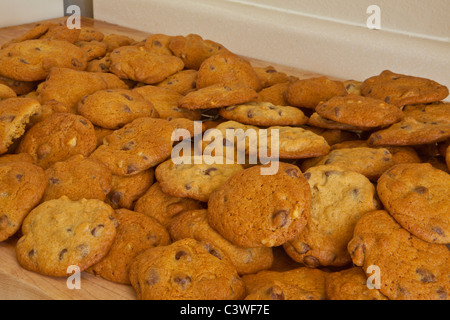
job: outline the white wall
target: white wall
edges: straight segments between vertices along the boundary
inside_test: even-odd
[[[0,27],[4,27],[18,25],[48,19],[60,17],[64,16],[63,0],[0,0]]]

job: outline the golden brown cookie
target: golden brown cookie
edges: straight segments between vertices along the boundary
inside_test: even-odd
[[[110,281],[126,284],[131,284],[129,280],[129,267],[135,257],[140,253],[147,249],[159,246],[169,245],[171,241],[168,231],[161,225],[153,219],[143,214],[125,209],[115,210],[114,217],[118,222],[117,232],[111,247],[106,256],[101,261],[90,267],[87,271]]]
[[[125,89],[108,89],[106,90],[100,90],[90,95],[83,97],[78,104],[78,113],[91,121],[95,125],[103,128],[115,130],[120,128],[136,119],[143,117],[159,118],[159,114],[151,102],[146,99],[136,91]]]
[[[38,23],[34,24],[31,28],[26,31],[18,36],[2,44],[1,48],[4,48],[14,43],[17,43],[22,42],[26,40],[38,39],[48,31],[50,27],[55,25],[55,24],[51,22],[45,21],[46,22]]]
[[[26,130],[26,127],[33,115],[41,111],[41,105],[37,100],[29,98],[10,98],[0,101],[0,154],[6,153],[8,149],[16,140],[24,135]]]
[[[183,60],[186,69],[191,69],[198,70],[203,62],[203,61],[212,56],[226,49],[223,45],[213,41],[204,39],[198,34],[189,34],[185,36],[180,35],[172,37],[169,44],[169,48],[173,53],[176,56]]]
[[[218,84],[225,86],[232,86],[249,87],[257,92],[262,89],[261,81],[251,65],[249,61],[227,50],[225,50],[212,56],[204,61],[198,70],[197,89],[207,87]]]
[[[159,87],[163,87],[174,91],[182,95],[186,95],[189,92],[196,89],[196,85],[197,75],[198,71],[191,69],[185,69],[178,72],[168,77],[161,82],[156,85]]]
[[[19,81],[0,76],[0,84],[6,85],[10,88],[15,92],[17,96],[25,95],[35,90],[38,83],[38,81],[33,82],[29,82]]]
[[[345,87],[349,95],[350,94],[361,95],[361,87],[363,82],[362,81],[354,80],[347,80],[343,81]]]
[[[247,294],[245,300],[326,300],[325,287],[326,273],[320,270],[302,267],[291,270],[282,272],[270,271],[261,271],[257,273],[241,277],[245,283]]]
[[[171,222],[176,216],[185,211],[204,209],[200,201],[188,198],[174,197],[167,194],[162,191],[159,183],[155,182],[136,202],[134,209],[136,211],[147,215],[155,219],[164,226],[168,228]]]
[[[157,54],[168,55],[173,55],[173,54],[169,47],[170,42],[173,37],[165,34],[152,34],[147,38],[145,39],[144,46],[147,50],[151,51]]]
[[[219,248],[228,256],[240,275],[255,273],[267,269],[271,267],[274,259],[272,249],[264,247],[260,248],[247,248],[234,245],[225,239],[210,226],[208,222],[207,212],[206,208],[201,210],[194,210],[183,212],[173,218],[168,229],[173,241],[176,241],[185,238],[193,238],[197,240],[210,243],[214,246]]]
[[[353,141],[359,138],[359,136],[357,133],[343,130],[333,129],[327,129],[309,126],[308,125],[308,130],[312,131],[314,133],[323,137],[327,142],[330,146],[332,151],[334,145],[348,141]]]
[[[348,249],[354,264],[363,268],[368,276],[375,276],[375,280],[378,280],[380,292],[392,300],[449,300],[450,284],[448,277],[448,272],[450,265],[450,252],[445,245],[429,243],[419,239],[398,225],[392,217],[385,211],[374,211],[364,215],[355,226],[353,238],[348,245]]]
[[[283,72],[277,71],[275,67],[271,66],[268,66],[264,67],[254,67],[254,69],[260,79],[262,88],[265,88],[270,87],[276,84],[289,82],[290,81],[295,81],[293,77],[288,76],[287,74]]]
[[[68,68],[76,70],[84,70],[87,65],[87,58],[84,52],[78,47],[66,41],[54,40],[28,40],[13,44],[4,49],[0,50],[0,75],[12,79],[22,81],[31,81],[44,80],[48,75],[51,69],[55,67],[59,67]]]
[[[117,48],[124,46],[128,46],[136,42],[135,41],[134,39],[128,36],[120,34],[116,34],[112,33],[110,34],[106,34],[103,39],[102,41],[106,43],[108,46],[107,52],[111,52]]]
[[[362,268],[358,267],[351,267],[351,268],[327,274],[325,283],[326,297],[327,300],[353,300],[351,301],[360,300],[389,300],[378,289],[368,286],[366,274]]]
[[[403,112],[405,117],[409,117],[413,118],[418,121],[423,122],[445,122],[450,123],[450,103],[446,102],[435,102],[437,103],[412,105],[408,105],[403,108]]]
[[[355,95],[353,94],[349,94],[345,96],[334,97],[325,102],[319,104],[315,109],[315,110],[321,117],[340,123],[357,127],[366,127],[373,128],[386,127],[403,119],[403,112],[397,107],[384,102],[385,101]]]
[[[92,153],[91,157],[99,160],[106,164],[113,174],[123,176],[128,176],[136,174],[155,166],[167,159],[171,155],[172,147],[172,134],[175,128],[169,121],[162,119],[158,119],[147,117],[137,119],[112,133],[104,138],[104,142]]]
[[[94,127],[87,119],[81,116],[69,113],[55,113],[44,120],[36,124],[26,132],[19,144],[16,153],[28,153],[33,157],[34,163],[46,169],[56,162],[65,160],[74,155],[80,154],[87,157],[95,150],[97,143]]]
[[[27,162],[32,164],[33,163],[33,159],[30,154],[24,153],[20,153],[18,154],[5,154],[1,156],[0,157],[0,164],[3,164],[11,162]]]
[[[230,86],[219,84],[209,86],[204,87],[188,93],[179,100],[179,106],[190,110],[220,108],[253,101],[257,101],[258,93],[249,87],[239,86]]]
[[[64,161],[57,162],[45,170],[47,185],[42,201],[46,201],[59,198],[66,195],[70,200],[92,199],[97,199],[104,201],[112,186],[112,175],[109,169],[100,161],[78,154]]]
[[[258,92],[258,101],[267,102],[269,102],[275,105],[288,106],[290,104],[286,101],[285,97],[285,93],[291,83],[291,82],[286,81],[288,82],[277,83],[271,86],[265,88]]]
[[[8,86],[4,84],[0,83],[0,100],[8,99],[9,98],[13,98],[17,97],[17,95],[15,91],[11,88]]]
[[[148,249],[136,257],[130,267],[130,281],[137,294],[137,300],[235,300],[242,299],[245,295],[245,286],[228,257],[218,248],[208,243],[200,242],[189,237],[175,242],[167,246],[161,246]]]
[[[355,132],[364,132],[368,131],[370,132],[376,130],[376,129],[368,127],[359,127],[345,124],[341,123],[331,120],[325,118],[319,115],[319,114],[315,112],[310,115],[307,125],[311,126],[325,129],[334,130],[341,130]]]
[[[85,54],[88,62],[95,59],[99,59],[105,56],[107,48],[107,44],[103,42],[93,40],[91,41],[76,41],[74,44],[80,48]]]
[[[116,228],[112,218],[114,210],[102,201],[96,199],[73,201],[66,197],[48,201],[43,203],[31,211],[23,222],[22,229],[23,236],[17,241],[16,253],[19,264],[25,269],[45,275],[57,277],[65,277],[73,273],[68,268],[72,266],[77,266],[81,272],[101,260],[107,253],[113,242],[116,232]]]
[[[317,78],[301,79],[290,84],[285,94],[285,98],[290,105],[299,107],[315,109],[318,104],[337,96],[344,96],[348,94],[342,81],[335,81],[331,80],[326,77],[319,77]]]
[[[163,119],[167,119],[186,118],[192,120],[201,120],[201,110],[191,110],[184,108],[179,105],[180,100],[183,98],[183,95],[174,90],[168,88],[160,87],[152,85],[143,85],[132,90],[138,93],[144,97],[147,101],[151,102],[161,118]]]
[[[385,69],[381,74],[366,79],[361,86],[361,94],[364,96],[382,100],[388,103],[401,107],[410,104],[432,103],[437,101],[444,100],[449,94],[448,88],[432,80],[424,78],[400,74]]]
[[[109,72],[109,68],[111,64],[111,60],[109,56],[106,56],[99,59],[95,59],[88,61],[86,71],[91,72],[101,72],[105,73]]]
[[[180,71],[184,68],[184,63],[180,58],[173,56],[156,54],[151,51],[146,50],[145,47],[129,46],[124,46],[118,48],[111,52],[111,62],[110,71],[119,77],[124,79],[128,79],[149,84],[155,84]]]
[[[25,162],[20,159],[9,157],[9,161],[15,162],[9,162],[4,160],[0,161],[0,242],[6,240],[17,232],[20,228],[23,220],[34,207],[39,204],[46,187],[46,183],[45,174],[43,169],[29,162]]]
[[[112,175],[112,184],[110,192],[106,196],[105,202],[115,209],[122,208],[132,210],[136,201],[150,188],[154,181],[154,169],[152,168],[131,176],[122,176]]]
[[[52,24],[48,29],[46,33],[39,37],[39,39],[55,40],[66,41],[73,44],[73,43],[77,41],[81,32],[81,28],[68,28],[68,26],[62,23],[57,23],[59,24]]]
[[[221,234],[227,240],[236,245],[247,247],[273,247],[281,245],[288,241],[293,239],[301,233],[309,216],[311,196],[309,185],[298,167],[280,161],[277,173],[270,175],[261,175],[261,169],[265,166],[254,166],[239,172],[234,175],[210,196],[208,203],[208,220],[211,226]]]
[[[353,229],[357,221],[367,212],[378,209],[378,203],[376,199],[376,190],[372,183],[364,176],[355,172],[328,165],[309,168],[304,175],[309,184],[312,196],[311,205],[311,214],[303,231],[294,239],[284,244],[284,248],[292,259],[312,268],[323,266],[344,266],[352,261],[347,250],[347,244],[353,236]]]
[[[428,242],[445,244],[450,242],[450,199],[448,196],[448,191],[450,187],[450,175],[443,171],[434,168],[431,164],[425,163],[417,163],[413,164],[403,164],[395,166],[383,174],[378,181],[377,186],[378,194],[386,209],[401,226],[417,237]]]
[[[78,37],[78,41],[103,41],[103,40],[105,36],[103,32],[102,32],[98,29],[94,27],[81,26],[80,33]]]

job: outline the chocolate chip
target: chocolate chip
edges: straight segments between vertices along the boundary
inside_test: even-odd
[[[297,169],[293,168],[290,168],[285,171],[288,176],[298,178],[299,176],[299,171]]]
[[[128,151],[132,149],[133,149],[135,143],[133,142],[135,141],[130,141],[128,142],[122,146],[121,150],[124,151]]]
[[[101,69],[102,70],[106,70],[107,68],[107,67],[104,63],[100,63],[99,66]]]
[[[0,121],[8,123],[11,123],[16,117],[17,116],[11,115],[3,115],[0,117]]]
[[[147,286],[148,285],[152,285],[156,284],[159,280],[159,277],[157,271],[154,269],[152,269],[149,273],[149,274],[145,282]]]
[[[22,63],[27,64],[31,64],[29,62],[22,58],[21,58],[18,60]]]
[[[275,227],[280,228],[284,227],[288,222],[289,220],[289,211],[287,210],[277,210],[272,216],[272,223]]]
[[[426,269],[421,268],[417,268],[419,269],[416,269],[416,273],[421,277],[420,280],[423,283],[433,283],[437,281],[437,280],[434,274],[430,271]]]
[[[209,249],[208,252],[212,255],[216,257],[220,260],[222,260],[222,257],[218,251],[213,248]]]
[[[285,300],[285,296],[282,290],[279,286],[276,285],[271,287],[265,292],[270,296],[272,300]]]
[[[15,177],[18,182],[20,182],[22,180],[23,176],[22,174],[17,174]]]
[[[305,173],[303,175],[307,181],[308,180],[311,178],[311,173],[309,172]]]
[[[123,94],[123,95],[127,100],[131,101],[135,100],[133,98],[126,94]]]
[[[89,252],[89,246],[86,244],[81,244],[76,247],[76,250],[80,251],[80,254],[82,258],[84,258],[88,256]]]
[[[316,258],[312,256],[306,256],[303,261],[305,265],[306,266],[312,268],[316,268],[320,266],[320,261]]]
[[[274,69],[269,69],[265,70],[265,72],[271,74],[269,73],[274,73],[278,72]]]
[[[151,43],[155,46],[158,47],[162,47],[162,45],[160,41],[156,40],[155,40]]]
[[[359,195],[359,189],[354,189],[352,190],[352,194],[355,198],[356,197]]]
[[[121,200],[123,195],[122,192],[118,191],[114,191],[110,194],[109,198],[112,204],[116,206],[120,203]]]
[[[123,108],[124,112],[129,113],[131,112],[131,110],[128,105],[125,105]]]
[[[443,237],[445,237],[445,232],[439,227],[436,226],[431,229],[431,230],[436,233]]]
[[[447,294],[446,290],[442,287],[439,287],[437,291],[436,289],[436,292],[438,295],[440,299],[445,300],[447,299]]]
[[[138,168],[137,167],[133,165],[129,165],[127,168],[126,174],[132,174],[138,171]]]
[[[73,66],[78,68],[83,66],[82,62],[77,59],[76,60],[75,58],[71,60],[72,67]]]
[[[190,184],[186,184],[185,187],[186,190],[190,190],[192,188]]]
[[[60,261],[62,260],[64,255],[65,255],[65,252],[66,254],[68,250],[66,249],[64,249],[60,251],[59,256],[59,261]]]
[[[0,227],[5,227],[11,224],[7,215],[5,214],[0,217]]]
[[[340,108],[339,107],[335,107],[334,110],[334,112],[337,118],[338,117],[339,119],[340,115]]]
[[[311,250],[311,249],[306,243],[302,242],[300,243],[299,243],[294,247],[295,251],[299,254],[304,254]]]
[[[29,258],[33,258],[35,256],[36,252],[36,251],[37,250],[33,249],[28,252],[28,256]]]
[[[101,233],[105,226],[102,224],[100,224],[98,225],[91,230],[91,234],[95,237],[97,237],[101,235]]]
[[[391,99],[391,98],[392,97],[388,96],[383,100],[387,103],[390,103]]]
[[[414,191],[415,192],[419,194],[424,194],[426,193],[428,189],[427,188],[422,186],[419,186],[415,188]]]
[[[254,117],[254,113],[251,109],[249,112],[248,110],[247,117],[248,118],[250,119]]]
[[[49,180],[50,183],[54,185],[60,184],[61,181],[58,179],[53,177],[52,176]]]
[[[175,259],[178,260],[180,260],[182,257],[187,256],[187,252],[186,252],[182,250],[178,251],[177,251],[175,255]]]
[[[328,177],[332,175],[334,173],[331,171],[325,171],[325,173],[324,173],[326,177]],[[326,162],[325,164],[327,164]]]
[[[210,168],[209,168],[206,170],[204,172],[205,175],[210,175],[210,173],[219,170],[216,168],[212,167]]]
[[[191,277],[187,276],[178,276],[174,278],[174,282],[181,286],[183,288],[181,289],[186,289],[186,288],[192,281]]]

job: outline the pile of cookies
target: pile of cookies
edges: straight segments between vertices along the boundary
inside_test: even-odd
[[[195,34],[172,36],[157,33],[143,40],[115,34],[105,34],[94,28],[68,29],[63,25],[45,22],[1,46],[0,63],[0,241],[15,239],[17,259],[23,268],[46,276],[68,277],[70,265],[113,282],[131,285],[138,299],[331,300],[376,300],[450,299],[450,103],[444,102],[449,93],[447,87],[428,79],[386,71],[363,81],[339,81],[324,77],[302,79],[276,70],[273,66],[257,67],[218,43]],[[244,144],[210,135],[230,129],[268,133],[268,143]],[[265,163],[259,150],[277,139],[277,171],[269,176],[260,173],[274,163]],[[209,145],[213,141],[227,161],[216,163],[196,162]],[[180,143],[190,147],[181,156],[191,162],[174,162],[173,151]],[[179,142],[173,138],[177,129],[186,133]]]

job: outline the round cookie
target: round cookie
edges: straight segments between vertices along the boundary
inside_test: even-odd
[[[136,292],[138,300],[239,300],[245,296],[245,286],[228,257],[218,248],[208,243],[200,242],[189,237],[175,242],[167,246],[162,246],[148,249],[136,257],[130,268],[130,281]]]
[[[115,209],[122,208],[132,210],[135,203],[150,187],[154,181],[154,169],[152,168],[131,176],[122,176],[112,175],[112,186],[110,191],[106,197],[105,202]]]
[[[253,67],[260,80],[262,88],[267,88],[272,86],[276,84],[283,83],[291,81],[294,81],[293,77],[289,77],[286,73],[278,71],[272,66],[267,66],[265,67]]]
[[[384,148],[357,147],[355,148],[341,148],[330,151],[327,155],[311,159],[304,160],[300,168],[305,171],[314,166],[327,165],[338,166],[344,169],[362,174],[374,182],[388,169],[395,165],[393,158],[393,156],[388,149]]]
[[[196,85],[197,75],[198,71],[191,69],[185,69],[170,76],[161,82],[156,85],[156,86],[169,89],[178,93],[182,95],[186,95],[189,92],[196,89]]]
[[[152,104],[136,91],[124,89],[108,89],[106,90],[99,90],[92,94],[82,98],[78,106],[78,112],[83,116],[89,120],[95,125],[103,128],[115,130],[120,128],[136,119],[143,117],[150,117],[157,118],[160,116]]]
[[[319,77],[317,78],[303,79],[292,82],[285,93],[285,98],[289,104],[293,106],[314,109],[320,103],[328,100],[336,96],[343,96],[347,95],[347,92],[343,82],[330,80],[326,77]]]
[[[0,101],[0,154],[6,153],[11,145],[19,138],[25,134],[26,127],[30,121],[30,118],[37,113],[41,112],[42,107],[37,100],[29,98],[11,98]]]
[[[208,223],[226,239],[235,245],[247,247],[272,247],[279,246],[299,235],[306,224],[310,210],[311,192],[308,184],[298,167],[285,163],[279,162],[278,173],[270,175],[261,174],[261,170],[267,166],[254,166],[239,172],[234,175],[210,196],[208,203]]]
[[[55,23],[50,26],[46,33],[39,37],[39,39],[57,40],[64,41],[68,42],[72,44],[77,41],[81,32],[81,28],[70,28],[66,25],[62,23]]]
[[[308,267],[315,268],[322,266],[344,266],[351,262],[351,258],[347,250],[347,245],[353,235],[353,229],[356,223],[365,213],[378,209],[375,187],[367,178],[358,173],[328,165],[309,168],[304,175],[309,184],[312,196],[311,205],[311,212],[305,228],[296,238],[284,244],[284,248],[292,259],[303,264]]]
[[[95,150],[90,156],[105,163],[114,175],[125,176],[133,175],[157,165],[165,160],[170,156],[172,149],[172,134],[175,128],[169,121],[162,119],[157,119],[146,117],[137,119],[121,128],[104,138],[104,143]]]
[[[257,273],[243,276],[242,278],[245,284],[247,293],[245,300],[325,300],[325,288],[326,272],[316,269],[311,269],[303,267],[299,267],[292,270],[282,272],[270,271],[261,271]]]
[[[66,195],[70,200],[92,199],[96,199],[104,201],[112,186],[112,175],[109,169],[101,162],[91,158],[87,158],[80,154],[72,157],[64,161],[57,162],[45,170],[47,185],[42,201],[46,201],[59,198]]]
[[[111,58],[111,62],[110,71],[119,77],[124,79],[128,79],[147,84],[155,84],[180,71],[184,68],[184,63],[180,58],[173,56],[157,54],[142,47],[132,46],[122,46],[112,51],[110,56]]]
[[[420,122],[445,122],[450,123],[450,102],[435,102],[437,103],[426,104],[412,105],[408,105],[403,108],[403,112],[406,117],[410,117]]]
[[[275,105],[269,102],[252,102],[226,107],[219,110],[219,113],[223,118],[245,124],[259,126],[299,126],[307,123],[308,119],[300,109],[293,107]]]
[[[88,62],[92,60],[101,58],[105,56],[107,48],[107,44],[103,42],[93,40],[91,41],[76,41],[74,44],[80,48],[85,54]]]
[[[186,69],[191,69],[198,70],[203,62],[203,61],[216,54],[227,49],[222,45],[213,41],[203,39],[200,35],[196,34],[189,34],[186,36],[181,36],[181,35],[172,37],[169,44],[169,48],[173,53],[176,56],[183,60]]]
[[[193,238],[197,240],[210,243],[214,246],[219,248],[228,256],[235,267],[239,275],[250,274],[258,272],[262,270],[269,269],[272,265],[274,258],[272,248],[260,247],[262,248],[246,248],[235,245],[226,240],[211,227],[208,222],[208,212],[205,208],[201,210],[193,210],[184,212],[173,218],[168,229],[173,241],[180,240],[184,238]]]
[[[10,162],[0,162],[0,242],[5,240],[16,233],[20,228],[23,220],[34,207],[39,204],[46,187],[46,183],[45,174],[43,169],[29,162],[20,161]]]
[[[65,277],[69,275],[68,266],[77,266],[81,272],[101,260],[107,253],[113,242],[116,232],[116,228],[112,218],[114,210],[102,201],[96,199],[73,201],[65,197],[44,202],[30,212],[24,221],[22,227],[23,236],[18,241],[16,247],[17,260],[23,268],[45,275],[57,277]]]
[[[391,300],[449,300],[450,285],[448,274],[450,263],[450,252],[444,244],[435,244],[423,241],[412,235],[399,225],[395,221],[386,211],[374,211],[364,215],[355,226],[353,238],[348,244],[348,250],[351,255],[354,264],[363,268],[367,276],[372,276],[374,268],[368,269],[374,266],[380,268],[373,275],[379,274],[380,292]]]
[[[104,37],[105,37],[104,33],[97,29],[98,28],[92,27],[82,26],[78,37],[78,41],[103,41]]]
[[[231,177],[238,172],[244,169],[242,165],[238,164],[208,164],[204,163],[198,164],[194,163],[194,159],[191,159],[190,163],[185,163],[175,164],[171,158],[157,166],[155,170],[155,176],[160,185],[163,192],[174,197],[185,197],[204,202],[208,202],[209,196]]]
[[[110,281],[126,284],[130,284],[129,277],[129,267],[133,260],[137,255],[145,250],[158,246],[165,246],[171,243],[170,235],[165,228],[153,219],[143,214],[125,209],[120,209],[115,211],[114,217],[119,223],[115,237],[110,249],[105,257],[101,261],[90,267],[87,271]]]
[[[10,45],[6,48],[0,50],[0,75],[12,79],[22,81],[37,81],[46,79],[52,67],[59,67],[68,68],[76,70],[84,70],[87,65],[87,58],[84,52],[78,47],[66,41],[54,40],[43,40],[37,39],[35,40],[28,40]]]
[[[156,220],[164,226],[168,228],[171,222],[176,216],[185,211],[203,209],[202,203],[194,199],[170,196],[162,191],[159,182],[155,182],[135,203],[134,211],[148,215]]]
[[[179,106],[190,110],[205,109],[213,109],[240,104],[257,100],[258,96],[257,92],[250,87],[238,86],[231,86],[219,84],[215,84],[210,86],[204,87],[188,93],[182,98],[179,101]]]
[[[26,132],[19,144],[16,153],[29,153],[36,164],[46,169],[56,162],[65,160],[76,154],[80,154],[87,157],[95,150],[97,143],[94,127],[87,119],[81,116],[69,113],[55,113],[44,120],[36,124]]]
[[[134,39],[128,36],[120,34],[116,34],[112,33],[110,34],[106,34],[103,39],[104,40],[101,41],[106,43],[108,47],[107,52],[109,53],[116,49],[120,47],[127,46],[128,46],[136,42]]]
[[[261,81],[249,61],[227,50],[224,50],[204,60],[198,71],[197,84],[196,82],[197,89],[219,84],[223,86],[231,86],[248,87],[258,92],[262,89]]]
[[[378,289],[374,288],[372,289],[368,287],[366,274],[362,268],[358,267],[351,267],[351,268],[327,274],[325,283],[326,299],[329,300],[336,300],[341,301],[346,300],[350,300],[354,301],[359,300],[388,300]]]
[[[445,244],[450,242],[450,199],[448,196],[448,191],[450,187],[450,175],[443,171],[437,169],[428,163],[416,163],[414,164],[401,164],[394,167],[384,173],[378,181],[377,186],[378,194],[386,209],[401,226],[417,237],[428,242]]]
[[[157,54],[166,55],[173,55],[173,54],[169,47],[170,42],[173,37],[165,34],[154,34],[149,36],[149,37],[145,39],[144,46],[147,50],[151,51]]]
[[[105,73],[109,72],[109,69],[111,64],[111,60],[109,56],[107,56],[97,59],[93,59],[89,61],[88,60],[86,71],[91,72],[100,72]]]
[[[436,82],[425,78],[417,77],[395,73],[386,69],[380,74],[366,79],[361,86],[361,95],[381,100],[399,107],[402,107],[409,104],[413,104],[430,103],[443,100],[449,95],[449,91],[447,87]]]
[[[356,132],[361,132],[372,131],[376,130],[376,129],[369,127],[359,127],[337,122],[329,119],[327,119],[319,115],[318,113],[314,112],[314,113],[310,115],[307,125],[311,126],[325,129],[334,130],[340,130]]]
[[[183,97],[183,95],[171,89],[152,85],[143,85],[132,90],[142,95],[145,99],[152,103],[154,107],[157,111],[160,118],[165,119],[169,119],[184,118],[192,120],[201,120],[201,110],[191,110],[183,108],[179,106],[179,102]]]
[[[325,102],[319,104],[315,109],[316,113],[325,118],[336,122],[358,127],[367,127],[371,128],[386,127],[403,119],[403,113],[398,107],[391,105],[380,100],[359,96],[353,94],[349,94],[345,96],[334,97]]]

